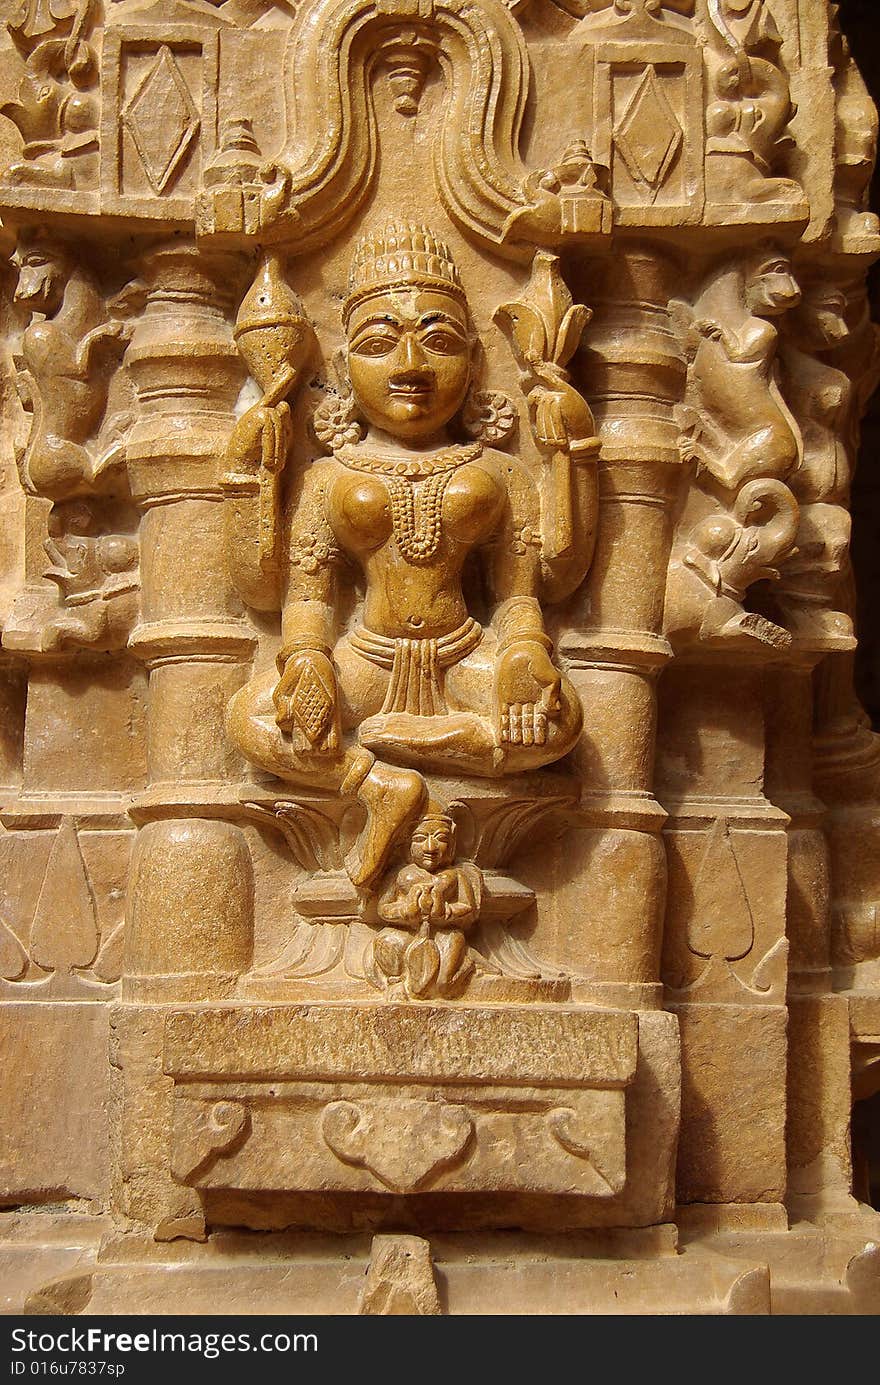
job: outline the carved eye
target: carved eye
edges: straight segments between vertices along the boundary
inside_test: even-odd
[[[436,354],[454,354],[462,349],[462,344],[459,338],[451,332],[441,329],[432,329],[421,338],[423,346],[428,350]]]
[[[391,353],[397,345],[397,339],[387,334],[375,334],[364,338],[355,344],[353,348],[358,355],[369,357],[380,357]]]

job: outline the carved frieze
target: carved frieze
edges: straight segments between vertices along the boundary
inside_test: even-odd
[[[496,1190],[575,1192],[601,1199],[620,1194],[625,1182],[624,1099],[635,1072],[637,1029],[634,1015],[544,1007],[371,1006],[216,1010],[213,1014],[180,1011],[167,1017],[164,1068],[175,1080],[175,1165],[178,1177],[204,1191],[231,1186],[249,1190],[367,1189],[412,1194],[430,1189],[459,1193],[491,1184]],[[500,1140],[531,1153],[499,1168],[491,1153]],[[234,1053],[227,1045],[229,1025],[238,1035]]]
[[[877,120],[831,7],[817,0],[18,0],[7,9],[0,344],[9,384],[0,391],[0,868],[0,1001],[12,1012],[10,1072],[39,1050],[19,1012],[101,1073],[92,1107],[109,1113],[100,1188],[13,1172],[0,1203],[69,1191],[141,1238],[214,1237],[217,1226],[363,1228],[604,1230],[602,1274],[634,1246],[667,1276],[677,1198],[745,1226],[782,1226],[787,1194],[848,1206],[849,1093],[869,1091],[876,1031],[866,1027],[879,972],[876,832],[880,755],[854,703],[849,507],[860,417],[879,367],[863,282],[880,240],[867,200]],[[434,1283],[429,1250],[397,1239],[375,1251],[362,1311],[453,1302],[451,1260]],[[192,1278],[226,1254],[218,1237]]]

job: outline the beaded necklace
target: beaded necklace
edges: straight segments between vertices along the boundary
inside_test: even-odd
[[[394,537],[401,556],[411,565],[423,565],[431,562],[435,556],[442,536],[441,507],[446,487],[456,469],[480,456],[482,446],[479,442],[468,445],[454,445],[431,455],[397,459],[369,453],[357,446],[347,445],[337,451],[337,458],[349,468],[382,476],[388,488]]]

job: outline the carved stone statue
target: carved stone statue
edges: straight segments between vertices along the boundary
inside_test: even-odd
[[[443,995],[453,994],[466,980],[475,965],[468,955],[467,933],[479,919],[482,891],[482,872],[471,862],[456,863],[456,829],[453,817],[433,803],[415,826],[410,841],[411,862],[397,871],[378,899],[377,917],[387,925],[376,938],[373,949],[374,963],[390,981],[404,982],[409,993],[419,996],[431,990]]]
[[[20,0],[8,22],[8,32],[26,64],[16,100],[4,103],[0,112],[16,125],[25,142],[19,159],[6,172],[4,182],[73,189],[93,175],[97,166],[99,104],[90,89],[96,84],[97,66],[94,52],[86,41],[97,7],[94,0],[58,0],[50,5],[37,0]]]
[[[842,289],[822,279],[807,286],[801,305],[786,317],[781,347],[781,376],[786,396],[797,419],[803,440],[803,462],[791,477],[791,487],[801,507],[795,552],[785,560],[776,600],[784,612],[786,626],[807,639],[846,648],[854,643],[850,616],[836,608],[840,598],[841,575],[848,558],[851,523],[847,507],[852,467],[848,446],[849,420],[853,410],[855,389],[848,375],[834,363],[833,354],[849,337],[846,296]]]
[[[479,442],[457,442],[453,426],[471,387],[474,340],[464,290],[446,245],[421,226],[392,225],[363,239],[355,251],[344,315],[351,394],[343,423],[330,438],[332,457],[312,462],[298,482],[289,528],[288,568],[277,669],[261,673],[232,700],[228,731],[251,762],[293,784],[356,796],[366,811],[366,824],[346,864],[353,883],[365,888],[378,878],[393,842],[427,799],[423,772],[499,776],[547,765],[571,750],[581,730],[581,706],[556,664],[541,610],[542,568],[538,547],[521,536],[539,534],[541,510],[538,488],[523,463]],[[568,485],[590,411],[560,375],[538,400],[545,437],[555,428],[555,449],[569,459]],[[490,598],[486,614],[469,610],[461,575],[470,555],[480,558]],[[576,501],[565,508],[571,517],[568,548],[590,552],[594,514]],[[346,629],[358,570],[366,587],[363,601]],[[538,371],[545,341],[534,339],[531,362]]]
[[[772,644],[789,638],[765,619],[743,610],[742,602],[749,585],[777,574],[778,564],[793,550],[799,515],[797,500],[785,480],[800,464],[803,448],[799,427],[779,388],[777,360],[778,331],[773,321],[800,302],[800,292],[787,258],[763,246],[749,256],[725,263],[712,273],[693,306],[674,303],[673,310],[684,336],[689,366],[685,401],[678,414],[683,425],[681,448],[683,460],[695,462],[711,507],[687,537],[683,565],[702,579],[715,596],[703,615],[701,629],[706,638],[749,636]]]
[[[802,198],[802,189],[793,179],[772,176],[782,154],[794,143],[785,131],[797,110],[790,98],[788,79],[780,64],[781,36],[764,0],[708,0],[708,41],[706,56],[712,100],[706,110],[708,192],[711,199],[723,202],[746,201],[788,201]]]
[[[61,241],[37,234],[21,241],[12,261],[19,274],[14,300],[31,312],[23,335],[16,383],[25,409],[33,416],[22,466],[27,486],[56,501],[104,487],[122,461],[119,432],[123,420],[104,421],[112,353],[120,353],[129,334],[129,323],[109,315],[103,296],[89,273]]]
[[[842,235],[872,236],[877,234],[879,223],[876,214],[869,209],[870,182],[876,160],[878,133],[878,114],[857,64],[851,54],[849,44],[834,21],[830,54],[835,70],[834,84],[837,106],[837,118],[835,130],[835,152],[836,174],[835,185],[837,226]]]
[[[57,586],[62,608],[43,627],[42,648],[47,651],[74,646],[105,650],[124,648],[136,616],[139,602],[138,543],[136,538],[123,534],[103,532],[90,506],[85,501],[74,501],[54,508],[49,521],[49,536],[43,546],[52,564],[43,575]]]

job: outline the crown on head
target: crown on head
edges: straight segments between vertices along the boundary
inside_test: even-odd
[[[448,246],[423,225],[412,223],[390,222],[382,230],[369,233],[363,237],[356,247],[350,270],[348,292],[342,314],[346,323],[355,305],[379,291],[394,287],[417,287],[444,291],[464,302],[465,297],[457,269]]]
[[[448,825],[453,831],[457,828],[455,819],[450,811],[433,799],[429,799],[428,803],[415,824],[415,831],[424,824],[430,824],[433,828],[440,824]]]

